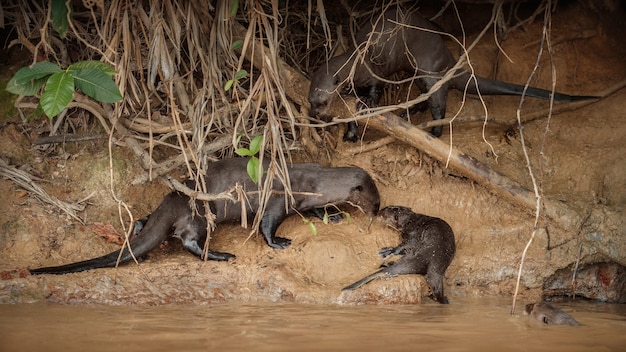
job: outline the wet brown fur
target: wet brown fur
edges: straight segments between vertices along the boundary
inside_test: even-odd
[[[432,298],[443,305],[449,303],[443,292],[443,282],[445,271],[452,261],[456,250],[454,235],[450,226],[442,219],[421,214],[414,213],[410,208],[398,206],[389,206],[379,211],[379,218],[389,226],[401,232],[402,242],[399,246],[380,249],[379,254],[384,258],[393,255],[403,255],[399,260],[368,276],[342,289],[349,290],[355,289],[377,278],[408,274],[417,274],[424,275],[432,291]]]
[[[535,303],[527,304],[525,307],[524,313],[541,322],[548,325],[562,325],[579,326],[580,324],[569,314],[557,307],[551,304],[543,302]]]

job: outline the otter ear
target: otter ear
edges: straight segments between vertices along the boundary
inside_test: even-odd
[[[542,320],[543,320],[543,323],[548,324],[549,324],[549,320],[547,316],[544,316]]]
[[[355,190],[359,192],[362,192],[363,190],[363,186],[361,185],[359,185],[355,187]]]
[[[335,79],[334,84],[335,86],[339,86],[340,82],[340,81],[339,77],[336,77],[335,75]]]

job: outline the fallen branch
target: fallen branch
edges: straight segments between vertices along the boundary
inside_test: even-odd
[[[375,129],[385,132],[425,152],[432,157],[454,169],[462,175],[471,179],[511,202],[533,210],[537,207],[535,194],[515,181],[492,169],[487,165],[449,145],[414,126],[393,114],[387,113],[368,120],[368,125]],[[581,218],[579,214],[568,207],[563,203],[544,198],[545,211],[550,218],[560,223],[564,228],[569,229],[576,227],[580,224]]]

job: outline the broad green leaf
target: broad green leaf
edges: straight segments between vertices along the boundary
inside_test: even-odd
[[[68,5],[66,7],[66,0],[51,0],[51,11],[52,23],[53,27],[59,34],[61,38],[64,38],[67,32],[69,26],[68,17],[68,11],[71,11],[71,2],[68,2]]]
[[[236,72],[235,76],[235,80],[239,81],[241,79],[247,76],[247,71],[245,70],[240,70]]]
[[[231,0],[230,13],[230,17],[234,17],[236,14],[238,9],[239,3],[239,1],[237,0],[233,0],[232,2]]]
[[[85,69],[89,68],[98,70],[111,77],[118,73],[115,69],[108,64],[103,62],[92,60],[84,60],[86,61],[81,61],[71,64],[68,68],[68,70],[72,70]]]
[[[46,84],[44,91],[41,96],[40,104],[46,115],[50,118],[54,117],[62,111],[73,98],[74,90],[74,79],[70,73],[66,71],[61,71],[50,76]]]
[[[263,139],[263,135],[258,135],[254,137],[250,143],[250,145],[249,149],[252,154],[250,155],[254,155],[257,154],[260,150]]]
[[[251,157],[247,164],[247,170],[248,174],[254,183],[258,183],[259,178],[260,180],[260,175],[258,174],[259,168],[258,169],[259,163],[259,159],[255,157]]]
[[[75,86],[83,92],[97,101],[105,103],[114,103],[122,100],[121,94],[117,86],[110,76],[98,69],[90,68],[83,68],[69,71],[74,78]]]
[[[224,87],[225,92],[226,91],[230,90],[230,89],[234,83],[234,81],[235,80],[231,79],[227,81]]]
[[[243,44],[243,40],[241,39],[234,41],[231,45],[230,49],[233,50],[235,50],[241,48]]]
[[[31,81],[46,77],[58,72],[62,71],[60,67],[53,63],[45,61],[35,63],[32,67],[23,67],[17,71],[13,78],[16,82],[17,86],[18,85],[30,84]]]
[[[14,76],[7,84],[6,90],[14,94],[19,95],[30,96],[34,95],[39,92],[46,82],[49,77],[44,77],[37,79],[29,81],[23,84],[17,84]]]
[[[235,150],[235,153],[240,156],[254,156],[255,154],[256,153],[252,153],[249,149],[245,148],[237,148],[239,149]]]

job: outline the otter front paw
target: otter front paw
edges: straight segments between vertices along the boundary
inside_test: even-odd
[[[379,254],[383,259],[395,253],[395,248],[393,247],[384,247],[379,250]]]

